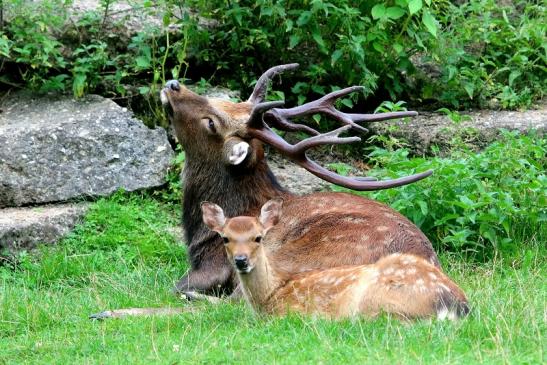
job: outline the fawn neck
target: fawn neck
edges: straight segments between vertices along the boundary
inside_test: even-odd
[[[238,273],[238,275],[243,291],[245,297],[248,302],[255,311],[259,311],[266,305],[267,301],[271,298],[275,291],[283,282],[282,276],[271,264],[266,253],[264,248],[262,246],[257,250],[257,254],[255,266],[251,272],[246,274],[242,274]]]
[[[200,203],[205,200],[212,201],[222,206],[228,216],[253,215],[259,211],[261,205],[268,200],[276,196],[287,196],[291,193],[284,190],[279,184],[263,158],[251,167],[239,166],[227,166],[220,161],[213,163],[209,161],[201,161],[188,155],[183,174],[184,182],[183,207],[183,225],[185,229],[188,242],[192,242],[195,236],[206,236],[210,235],[201,218]]]

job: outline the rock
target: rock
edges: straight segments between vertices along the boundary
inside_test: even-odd
[[[34,207],[0,209],[0,250],[6,249],[12,252],[22,249],[29,249],[34,247],[39,243],[54,243],[71,231],[74,227],[83,217],[87,209],[87,204],[67,204],[61,205]]]
[[[211,98],[216,98],[228,100],[236,101],[240,99],[240,92],[221,87],[214,86],[207,88],[204,92],[200,92],[195,86],[188,86],[191,90],[203,96]]]
[[[517,130],[523,133],[527,133],[532,130],[537,130],[539,134],[544,134],[547,128],[547,104],[541,104],[538,109],[525,111],[500,111],[486,110],[461,113],[463,120],[457,123],[453,122],[447,115],[436,113],[422,113],[418,116],[407,121],[377,122],[366,125],[373,134],[388,135],[405,141],[413,152],[420,155],[425,154],[430,154],[433,146],[438,146],[441,152],[447,152],[453,146],[455,137],[460,139],[469,147],[475,150],[480,150],[497,139],[501,129]],[[398,126],[393,129],[393,125]]]
[[[269,166],[281,185],[288,190],[296,194],[301,195],[309,194],[315,192],[328,190],[330,183],[322,180],[301,167],[288,160],[278,156],[268,156],[268,164]]]
[[[106,196],[122,188],[129,191],[160,186],[164,183],[167,172],[174,155],[163,129],[151,130],[125,110],[110,100],[97,96],[91,96],[79,101],[66,97],[34,97],[28,93],[12,94],[5,102],[0,113],[0,208],[61,201],[76,198]]]
[[[165,5],[151,4],[145,7],[142,2],[122,1],[110,2],[107,13],[103,5],[103,1],[97,0],[74,0],[68,10],[71,18],[75,23],[82,19],[90,12],[98,12],[103,18],[103,27],[114,28],[123,34],[125,39],[129,39],[132,36],[140,32],[152,32],[150,31],[164,28],[164,17],[169,7]],[[218,26],[219,22],[217,20],[201,17],[197,12],[183,5],[172,5],[169,10],[173,12],[171,20],[167,27],[171,33],[180,33],[181,24],[175,23],[176,19],[181,19],[187,15],[197,20],[198,27],[209,29]]]

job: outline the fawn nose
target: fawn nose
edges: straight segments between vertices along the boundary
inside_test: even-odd
[[[170,89],[174,91],[179,91],[180,89],[180,83],[176,80],[171,80],[167,82],[165,86]]]
[[[235,265],[239,270],[243,270],[247,269],[248,265],[248,257],[245,255],[238,255],[234,257],[234,261]]]

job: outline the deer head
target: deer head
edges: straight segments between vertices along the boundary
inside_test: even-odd
[[[394,180],[378,181],[370,177],[348,177],[339,175],[319,165],[308,158],[306,152],[311,148],[322,145],[351,143],[362,140],[358,137],[339,137],[343,133],[351,129],[363,132],[368,131],[358,123],[387,120],[415,116],[417,112],[394,112],[378,114],[359,114],[345,113],[336,109],[334,104],[340,98],[363,88],[358,86],[351,87],[328,94],[317,100],[292,108],[282,108],[284,101],[264,102],[269,82],[278,73],[296,68],[299,64],[287,64],[273,67],[265,72],[258,80],[253,92],[246,102],[236,103],[228,101],[203,97],[191,92],[174,80],[168,82],[160,95],[170,118],[175,127],[178,137],[190,154],[194,154],[205,160],[221,160],[233,165],[238,165],[246,161],[255,161],[262,158],[263,151],[259,141],[266,143],[315,175],[329,182],[356,190],[377,190],[409,184],[431,175],[432,170]],[[293,119],[300,119],[318,113],[324,114],[345,125],[335,130],[322,134],[307,125],[291,123]],[[274,132],[271,127],[290,132],[297,131],[306,133],[312,136],[294,145],[288,143]]]
[[[248,102],[236,103],[221,99],[203,97],[193,92],[175,80],[170,80],[159,94],[168,118],[174,126],[178,140],[184,147],[187,154],[202,161],[222,161],[229,165],[240,165],[249,154],[250,144],[242,139],[238,134],[241,130],[241,126],[245,124],[249,117],[253,106]]]
[[[222,208],[215,204],[208,202],[203,202],[201,206],[203,215],[203,221],[210,229],[219,233],[223,239],[228,258],[231,263],[240,274],[245,274],[251,272],[263,255],[261,242],[263,237],[274,225],[278,223],[281,213],[282,203],[282,199],[271,199],[262,206],[260,216],[254,217],[240,216],[228,219],[225,216]]]

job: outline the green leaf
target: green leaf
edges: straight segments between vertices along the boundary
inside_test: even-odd
[[[312,15],[310,11],[303,11],[297,20],[297,25],[300,26],[306,25],[309,21]]]
[[[148,57],[140,56],[135,59],[137,67],[140,69],[146,69],[150,67],[150,60]]]
[[[428,214],[428,207],[426,202],[424,201],[417,201],[417,203],[419,206],[421,211],[424,216]]]
[[[316,30],[312,33],[312,37],[319,46],[323,49],[325,49],[326,46],[324,41],[321,35],[318,30]]]
[[[299,44],[301,38],[300,35],[294,34],[290,36],[289,41],[289,49],[291,49],[295,47],[295,46]]]
[[[391,19],[398,19],[402,17],[405,13],[405,12],[402,8],[398,7],[388,7],[386,11],[386,16]]]
[[[335,65],[336,63],[340,58],[343,54],[343,51],[339,49],[337,49],[332,53],[331,60],[331,65]]]
[[[355,105],[354,104],[350,98],[343,98],[345,99],[341,99],[340,102],[345,106],[349,108],[351,108]]]
[[[314,114],[312,117],[313,120],[319,125],[321,119],[321,115],[319,114]]]
[[[512,86],[514,82],[514,80],[520,76],[522,75],[521,71],[517,70],[513,70],[510,74],[508,78],[508,82],[509,86]]]
[[[469,82],[464,82],[463,85],[464,90],[465,90],[468,95],[470,99],[473,99],[474,90],[475,88],[473,84]]]
[[[436,21],[434,17],[429,11],[425,11],[422,16],[422,21],[423,23],[426,27],[429,32],[435,37],[437,36],[437,26]]]
[[[402,45],[398,43],[394,43],[393,46],[393,48],[397,54],[401,53],[403,51],[403,47]]]
[[[420,11],[423,5],[422,2],[422,0],[410,0],[408,4],[409,10],[411,15],[412,15]]]
[[[73,82],[73,92],[76,97],[82,97],[84,93],[84,91],[86,84],[87,76],[84,74],[79,73],[74,75]]]
[[[386,9],[384,5],[382,4],[377,4],[372,8],[371,13],[373,19],[377,19],[381,18],[385,15],[386,11]]]

